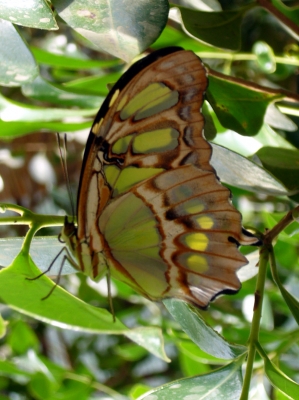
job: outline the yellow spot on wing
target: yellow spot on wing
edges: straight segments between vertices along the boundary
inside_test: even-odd
[[[134,115],[135,115],[135,120],[139,120],[150,116],[162,111],[168,109],[177,103],[179,95],[177,91],[173,91],[162,83],[157,82],[148,85],[145,89],[140,92],[127,103],[120,112],[120,116],[122,120],[124,120]]]
[[[208,268],[208,264],[206,258],[200,255],[196,254],[192,254],[187,257],[186,260],[187,267],[193,271],[198,273],[202,273],[206,271]]]
[[[178,141],[179,133],[176,129],[172,128],[164,128],[166,129],[161,129],[142,133],[136,136],[133,142],[133,153],[138,153],[163,152],[167,150],[172,150],[178,146]]]
[[[195,214],[199,213],[204,210],[204,206],[203,204],[199,202],[199,200],[195,198],[196,199],[191,199],[187,201],[182,204],[183,209],[189,214]]]
[[[118,88],[113,94],[110,100],[109,104],[109,108],[114,104],[117,99],[119,95],[120,91]]]
[[[96,136],[98,134],[101,126],[103,122],[103,118],[101,118],[100,121],[94,123],[92,127],[92,134],[93,132]]]
[[[211,229],[213,227],[214,223],[214,222],[211,217],[206,216],[203,216],[196,218],[196,222],[198,223],[201,228],[206,229]]]
[[[190,249],[198,251],[205,251],[207,247],[208,243],[208,238],[205,234],[201,233],[191,233],[184,235],[184,236],[183,240],[186,246],[188,246]]]

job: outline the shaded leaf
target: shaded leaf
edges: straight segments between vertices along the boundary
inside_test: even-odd
[[[298,150],[285,149],[267,146],[262,148],[256,153],[265,168],[267,169],[275,176],[290,190],[299,190],[299,183],[298,179],[299,169],[299,154]]]
[[[241,45],[241,32],[240,28],[244,14],[246,13],[251,6],[240,8],[235,11],[209,12],[200,11],[179,6],[184,27],[186,31],[198,39],[211,45],[221,48],[232,50],[238,50]]]
[[[265,113],[269,104],[275,100],[282,98],[284,95],[276,94],[272,94],[266,91],[249,88],[244,85],[227,80],[225,77],[213,76],[209,75],[209,85],[207,93],[207,98],[222,125],[239,133],[246,136],[253,136],[258,133],[259,129],[262,127]]]

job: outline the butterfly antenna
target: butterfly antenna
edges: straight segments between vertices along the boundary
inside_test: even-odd
[[[57,132],[57,139],[60,156],[61,163],[64,177],[66,184],[71,206],[72,216],[73,214],[74,217],[75,213],[74,201],[71,189],[69,177],[67,169],[67,137],[65,133],[63,139],[63,144],[62,144],[60,135]]]

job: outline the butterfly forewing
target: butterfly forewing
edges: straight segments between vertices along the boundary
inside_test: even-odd
[[[236,292],[241,286],[235,272],[247,262],[238,249],[239,243],[250,244],[257,240],[242,233],[241,217],[231,204],[229,191],[220,184],[210,163],[211,149],[203,134],[204,119],[201,113],[203,98],[207,85],[206,71],[200,60],[193,52],[175,48],[168,48],[150,55],[132,66],[116,84],[103,104],[95,120],[88,140],[82,168],[78,200],[78,230],[73,229],[72,240],[66,239],[79,263],[79,268],[95,279],[106,273],[108,268],[113,276],[127,283],[143,295],[153,300],[158,300],[167,297],[177,297],[204,308],[214,297],[223,292]]]

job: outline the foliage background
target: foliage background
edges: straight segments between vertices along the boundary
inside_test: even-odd
[[[275,225],[298,202],[298,95],[298,9],[295,2],[265,1],[190,1],[179,4],[181,15],[172,13],[168,20],[168,1],[150,0],[131,3],[123,0],[105,2],[73,1],[70,6],[63,0],[22,2],[0,0],[0,32],[2,39],[0,45],[0,118],[1,148],[0,152],[1,202],[17,204],[40,215],[24,215],[37,223],[43,220],[41,214],[63,216],[71,211],[59,160],[55,132],[68,132],[67,166],[75,197],[84,146],[93,117],[108,92],[107,85],[115,82],[132,60],[149,47],[153,49],[173,45],[178,45],[196,52],[210,69],[210,84],[205,107],[206,135],[211,140],[246,157],[234,159],[234,153],[218,153],[218,174],[231,188],[235,205],[242,212],[244,223],[262,231]],[[164,305],[148,302],[120,283],[115,281],[114,306],[118,320],[114,325],[109,314],[105,282],[97,286],[81,274],[70,274],[66,267],[60,284],[82,301],[57,288],[46,302],[39,301],[52,286],[46,277],[33,282],[25,281],[24,276],[36,276],[38,272],[23,253],[14,264],[0,273],[1,322],[0,365],[0,399],[136,399],[151,388],[167,385],[146,399],[167,398],[182,389],[176,397],[215,398],[245,399],[241,373],[245,361],[247,340],[250,336],[255,277],[244,282],[241,291],[233,297],[223,296],[211,305],[208,311],[197,312],[174,301]],[[298,398],[298,302],[298,228],[294,223],[278,237],[275,246],[275,255],[280,278],[286,291],[295,297],[283,296],[272,275],[267,273],[259,342],[267,355],[261,349],[254,364],[249,399],[275,399]],[[46,238],[46,243],[36,240],[31,250],[40,269],[45,270],[57,252],[57,239]],[[1,244],[1,265],[7,266],[22,244],[16,240],[3,240]],[[11,226],[16,217],[10,217],[10,225],[1,225],[1,237],[24,236],[27,230],[25,225]],[[61,229],[47,226],[37,233],[42,236],[56,235]],[[257,254],[253,252],[251,272],[256,273]],[[210,325],[229,342],[224,341],[205,324]],[[64,218],[57,217],[51,224],[60,225]],[[188,380],[167,384],[177,379],[195,377]],[[237,79],[224,78],[222,73]],[[273,100],[279,101],[274,109]],[[272,174],[266,176],[264,168]],[[167,358],[163,350],[164,339]],[[241,249],[250,252],[256,249]]]

